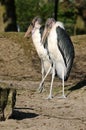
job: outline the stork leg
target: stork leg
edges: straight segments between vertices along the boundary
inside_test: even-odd
[[[41,66],[42,70],[42,80],[43,80],[45,75],[44,64],[42,60],[41,59],[41,64],[42,68]],[[44,87],[44,82],[40,81],[43,83],[38,86],[40,86],[41,85],[43,89]],[[43,90],[42,88],[41,93]]]
[[[38,92],[42,92],[44,90],[42,89],[40,88],[44,88],[44,82],[42,82],[43,79],[45,74],[44,65],[42,59],[41,62],[41,67],[42,79],[38,89]]]
[[[62,91],[62,96],[58,98],[62,98],[65,99],[66,97],[64,93],[64,69],[62,72],[62,88],[63,86]]]
[[[52,66],[51,68],[51,64],[45,76],[43,77],[38,89],[40,93],[43,91],[44,85],[43,85],[45,80],[47,76],[51,70]]]
[[[55,75],[55,65],[53,65],[52,74],[51,84],[50,87],[50,91],[49,95],[47,99],[52,99],[53,98],[52,93],[52,88]]]
[[[62,87],[63,85],[62,94],[62,98],[66,98],[65,94],[64,93],[64,72],[63,70],[62,77]]]

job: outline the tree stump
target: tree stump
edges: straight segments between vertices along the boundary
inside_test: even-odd
[[[3,121],[7,119],[12,115],[13,111],[16,101],[16,89],[15,89],[11,87],[13,86],[6,83],[0,83],[0,121]]]

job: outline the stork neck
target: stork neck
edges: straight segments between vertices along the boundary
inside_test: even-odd
[[[40,28],[36,27],[32,30],[32,36],[34,34],[36,30],[40,30],[38,29]]]
[[[32,38],[35,46],[42,46],[41,39],[41,37],[40,28],[34,28],[34,30],[32,32]]]
[[[36,28],[33,33],[32,38],[34,45],[39,56],[41,58],[45,57],[47,54],[47,52],[43,45],[41,41],[41,37],[40,28]]]

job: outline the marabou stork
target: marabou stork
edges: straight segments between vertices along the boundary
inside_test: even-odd
[[[51,73],[52,65],[51,67],[51,63],[47,50],[45,45],[45,48],[41,41],[42,40],[42,36],[44,28],[41,24],[41,18],[39,16],[35,17],[32,21],[32,22],[28,28],[24,36],[25,37],[29,37],[31,33],[32,37],[32,39],[36,50],[40,59],[41,59],[41,68],[42,76],[42,80],[40,84],[38,89],[40,93],[41,91],[42,93],[45,78],[46,78],[49,73],[50,71]]]
[[[58,21],[57,23],[53,18],[48,18],[48,20],[46,22],[44,31],[42,37],[42,43],[45,44],[45,40],[47,37],[47,45],[48,43],[47,47],[49,54],[50,57],[53,64],[52,67],[53,67],[52,72],[52,78],[51,82],[50,91],[49,97],[51,100],[52,96],[52,87],[54,78],[56,75],[62,80],[62,84],[63,88],[62,91],[63,93],[61,98],[66,98],[65,94],[64,93],[64,80],[65,82],[68,78],[73,64],[74,56],[75,55],[74,52],[74,47],[71,40],[64,27],[63,23]]]

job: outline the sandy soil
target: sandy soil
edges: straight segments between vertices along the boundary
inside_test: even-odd
[[[42,93],[38,93],[37,90],[38,87],[41,79],[40,65],[40,61],[38,57],[34,47],[31,41],[28,40],[23,38],[23,34],[11,33],[7,33],[5,34],[0,34],[0,82],[5,82],[9,84],[11,83],[13,87],[17,89],[17,93],[15,109],[11,118],[5,121],[0,122],[0,130],[86,130],[86,35],[80,36],[72,37],[72,39],[75,49],[75,58],[73,68],[72,68],[70,76],[68,80],[65,84],[65,93],[67,97],[66,99],[59,99],[58,97],[62,95],[62,90],[61,81],[57,78],[56,77],[54,82],[53,89],[53,94],[54,98],[52,100],[48,100],[46,99],[49,93],[50,81],[50,76],[48,76],[45,82],[45,91]]]

